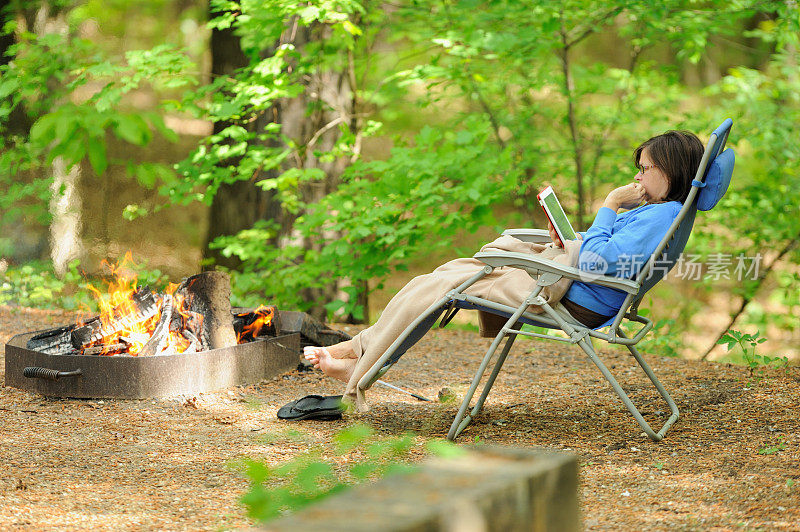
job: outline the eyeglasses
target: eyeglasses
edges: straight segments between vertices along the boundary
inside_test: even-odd
[[[652,164],[650,165],[640,165],[637,167],[639,171],[638,174],[643,174],[652,168],[656,167],[657,166]]]

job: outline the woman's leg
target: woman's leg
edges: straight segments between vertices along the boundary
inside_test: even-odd
[[[426,309],[449,290],[457,286],[473,275],[486,265],[473,259],[456,259],[441,266],[431,273],[415,277],[398,292],[389,302],[375,324],[361,332],[352,339],[326,348],[328,352],[326,356],[322,347],[305,347],[304,354],[309,361],[328,375],[339,380],[346,376],[351,380],[357,360],[365,367],[362,374],[379,358],[403,330]],[[360,360],[367,353],[366,360]]]
[[[345,398],[355,403],[356,408],[360,411],[367,410],[363,394],[358,388],[358,382],[412,322],[438,301],[442,300],[446,293],[462,284],[487,265],[472,258],[463,258],[448,262],[428,274],[415,277],[397,293],[387,305],[376,323],[353,338],[353,347],[358,359],[345,391]],[[475,283],[482,284],[494,275],[490,274]]]

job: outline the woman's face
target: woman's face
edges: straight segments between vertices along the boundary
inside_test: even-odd
[[[655,166],[650,158],[647,147],[640,153],[639,164],[639,172],[635,175],[635,180],[642,185],[645,191],[645,198],[647,202],[651,202],[663,200],[667,195],[669,191],[669,182],[665,173],[660,169]]]

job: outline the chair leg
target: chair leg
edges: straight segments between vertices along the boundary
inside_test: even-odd
[[[509,332],[508,338],[488,380],[484,387],[484,389],[475,406],[471,412],[469,417],[474,417],[480,412],[485,401],[504,363],[517,336],[517,335]],[[521,323],[513,325],[512,329],[519,330],[522,324]]]
[[[504,363],[517,335],[501,331],[490,346],[464,398],[457,414],[451,425],[447,439],[452,441],[468,426],[471,421],[480,411]],[[487,367],[502,339],[508,337],[489,378],[476,404],[469,415],[465,415],[472,398]],[[516,323],[509,328],[519,330],[521,323]]]
[[[678,417],[678,409],[674,402],[658,380],[655,375],[633,346],[627,347],[671,409],[672,415],[659,431],[655,432],[646,421],[612,374],[598,357],[590,341],[584,337],[578,344],[598,368],[606,379],[611,385],[615,392],[643,430],[652,440],[657,441],[662,440],[666,432]]]
[[[675,402],[638,351],[633,345],[629,345],[628,349],[654,386],[655,386],[663,400],[666,402],[670,409],[671,413],[670,417],[658,432],[656,441],[660,441],[669,429],[679,417],[679,411]],[[624,337],[626,336],[620,330],[619,334]]]

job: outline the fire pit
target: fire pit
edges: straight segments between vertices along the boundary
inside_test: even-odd
[[[5,385],[52,396],[83,398],[118,398],[141,399],[213,391],[237,385],[250,384],[295,368],[300,360],[301,335],[298,331],[287,334],[281,330],[279,311],[273,307],[260,307],[256,309],[230,309],[230,281],[225,273],[206,272],[184,280],[180,285],[171,285],[165,294],[155,294],[146,287],[137,287],[135,280],[118,280],[110,284],[112,297],[101,300],[102,314],[84,322],[48,330],[23,334],[13,337],[5,348]]]
[[[237,385],[251,384],[296,368],[299,362],[300,334],[296,333],[261,339],[235,346],[198,352],[186,355],[173,353],[148,356],[49,355],[25,348],[27,341],[37,333],[27,333],[13,337],[6,346],[5,359],[5,385],[49,396],[81,398],[118,398],[135,399],[154,398],[214,391]]]

